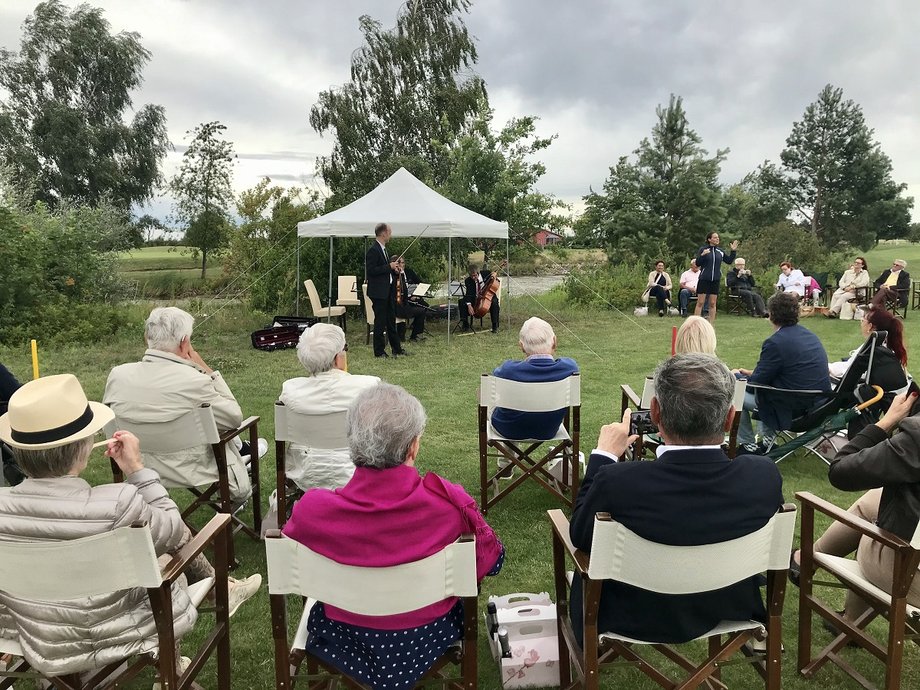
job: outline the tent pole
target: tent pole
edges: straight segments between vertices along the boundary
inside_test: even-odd
[[[511,324],[511,292],[510,269],[510,232],[506,239],[506,279],[508,283],[508,289],[507,293],[508,299],[508,304],[506,325],[510,330]]]
[[[329,258],[328,281],[328,300],[327,319],[327,323],[331,323],[331,311],[333,302],[332,299],[333,294],[332,289],[332,278],[333,256],[333,236],[330,234],[329,241]]]
[[[295,294],[295,316],[299,316],[299,298],[300,276],[300,243],[301,241],[298,233],[296,244],[296,250],[297,254],[296,259]]]
[[[448,274],[447,297],[448,310],[447,311],[447,343],[449,348],[450,342],[450,335],[453,324],[451,316],[452,304],[451,288],[452,276],[452,239],[449,235],[448,240]]]

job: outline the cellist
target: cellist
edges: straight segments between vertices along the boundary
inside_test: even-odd
[[[498,277],[496,272],[487,270],[481,270],[478,264],[469,264],[468,269],[468,275],[465,279],[464,284],[465,289],[463,298],[459,301],[459,311],[461,323],[461,330],[468,330],[470,323],[470,319],[475,312],[475,308],[489,283]],[[492,298],[489,310],[492,334],[497,332],[499,323],[499,300]]]

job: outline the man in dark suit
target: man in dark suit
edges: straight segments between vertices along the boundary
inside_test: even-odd
[[[372,303],[375,319],[373,331],[373,344],[375,357],[388,357],[385,348],[384,330],[386,331],[393,355],[406,354],[400,344],[395,321],[395,286],[398,278],[396,268],[397,257],[389,257],[385,247],[392,234],[390,226],[385,223],[379,223],[375,229],[376,239],[367,252],[365,258],[367,286],[367,293]]]
[[[762,345],[760,357],[754,371],[741,368],[734,371],[750,382],[783,389],[800,390],[831,391],[827,354],[821,342],[815,334],[799,324],[799,298],[794,292],[782,292],[772,295],[768,302],[769,317],[775,331]],[[788,429],[793,420],[819,403],[813,396],[797,395],[774,391],[748,389],[739,426],[738,441],[746,452],[764,452],[778,430]],[[761,445],[756,444],[750,414],[755,409],[760,419]]]
[[[655,462],[617,462],[636,437],[629,435],[629,410],[625,410],[622,421],[602,427],[597,448],[592,452],[573,512],[569,534],[576,548],[591,551],[595,514],[603,511],[643,538],[662,544],[684,546],[716,543],[741,537],[762,528],[782,505],[782,478],[774,463],[760,456],[738,455],[733,461],[721,449],[725,431],[730,428],[735,412],[732,406],[734,379],[726,366],[713,356],[697,353],[678,355],[662,362],[655,374],[655,394],[649,410],[663,440]],[[598,629],[649,641],[681,643],[705,634],[721,620],[767,620],[756,576],[715,591],[682,595],[665,595],[609,580],[602,585]],[[576,577],[572,585],[571,614],[579,638],[583,633],[581,580]]]
[[[468,275],[465,279],[464,284],[465,289],[463,298],[459,301],[459,311],[461,323],[461,330],[467,330],[474,312],[474,308],[478,297],[482,292],[486,283],[491,277],[493,272],[489,270],[480,270],[479,266],[471,263],[468,267]],[[498,331],[500,306],[497,295],[491,301],[489,312],[491,321],[491,330],[493,334]]]
[[[907,263],[904,259],[896,259],[893,263],[891,268],[885,270],[874,283],[875,288],[878,289],[885,287],[890,291],[897,293],[897,301],[899,305],[903,306],[907,304],[909,297],[911,282],[909,273],[905,270]]]

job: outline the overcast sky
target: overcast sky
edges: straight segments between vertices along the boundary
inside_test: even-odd
[[[765,159],[777,160],[791,127],[827,82],[843,88],[845,96],[859,103],[884,152],[892,159],[894,180],[908,184],[908,193],[920,199],[920,91],[917,70],[920,60],[920,3],[915,0],[771,0],[576,0],[475,0],[465,20],[479,47],[478,73],[485,79],[498,126],[516,115],[537,115],[540,135],[558,134],[558,139],[540,155],[548,170],[538,187],[582,208],[578,200],[592,187],[599,189],[618,156],[630,154],[655,123],[655,106],[667,102],[671,92],[682,96],[689,119],[708,149],[731,148],[720,178],[733,184]],[[362,44],[357,17],[366,13],[392,27],[402,0],[96,0],[115,31],[137,31],[152,55],[134,104],[157,103],[166,107],[170,140],[181,147],[187,131],[201,122],[217,119],[225,123],[239,155],[234,186],[242,191],[267,175],[280,184],[314,185],[315,157],[331,150],[332,140],[320,137],[309,127],[308,114],[320,91],[348,81],[351,52]],[[22,21],[37,4],[30,0],[0,0],[0,46],[18,51]],[[173,151],[167,160],[166,175],[174,173],[181,155]],[[170,201],[162,197],[152,206],[156,215],[165,215]]]

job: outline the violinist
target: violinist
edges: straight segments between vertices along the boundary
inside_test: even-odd
[[[419,342],[424,339],[424,334],[427,306],[420,298],[414,297],[409,293],[407,277],[409,272],[405,265],[404,257],[398,257],[396,264],[397,277],[396,294],[396,316],[412,322],[412,328],[409,340],[413,342]],[[406,321],[396,325],[400,340],[405,340],[406,328]]]
[[[468,273],[464,283],[465,289],[463,298],[459,301],[459,309],[462,332],[470,327],[470,321],[491,283],[498,278],[497,273],[489,270],[481,270],[477,264],[469,264]],[[488,311],[490,316],[492,333],[497,333],[499,322],[499,302],[496,295],[492,297]]]
[[[383,358],[390,356],[385,351],[387,338],[394,356],[406,354],[401,347],[395,324],[396,266],[397,257],[389,255],[385,247],[393,232],[388,224],[380,223],[375,228],[375,240],[367,252],[365,258],[367,282],[367,294],[372,303],[375,319],[373,334],[374,357]]]

